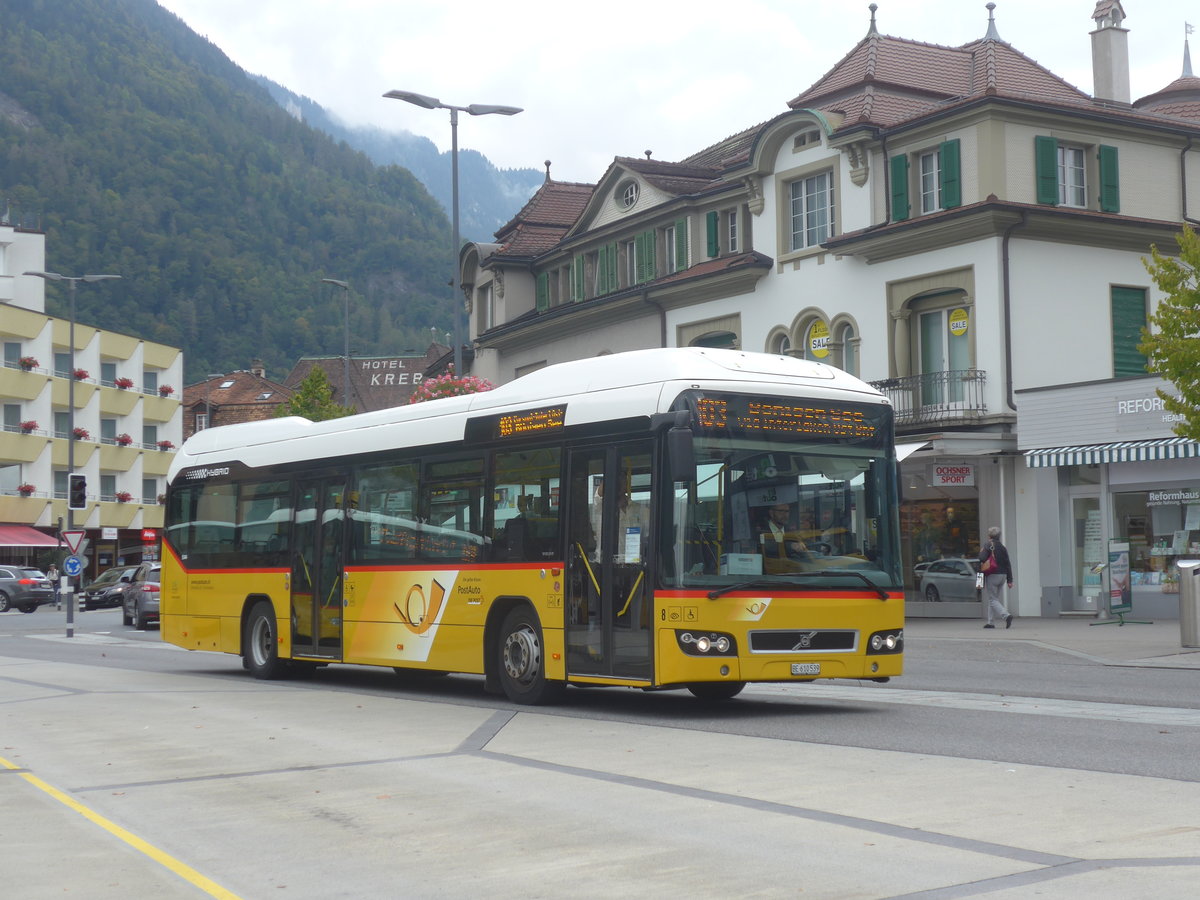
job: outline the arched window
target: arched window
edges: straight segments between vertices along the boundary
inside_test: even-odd
[[[828,324],[822,319],[816,318],[811,321],[805,330],[804,345],[804,359],[828,363],[833,362],[830,358],[830,333]]]
[[[859,341],[854,326],[849,323],[843,323],[837,327],[837,343],[840,349],[840,360],[843,371],[856,376],[860,376],[859,355]]]

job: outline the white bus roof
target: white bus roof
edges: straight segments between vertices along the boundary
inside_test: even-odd
[[[681,392],[691,389],[771,394],[833,400],[887,403],[882,393],[861,380],[823,364],[780,355],[693,347],[632,351],[567,362],[540,369],[490,391],[380,410],[316,423],[298,416],[205,429],[188,439],[176,455],[168,474],[169,481],[182,469],[233,462],[255,467],[390,449],[399,446],[413,447],[465,440],[466,423],[475,417],[566,404],[566,427],[666,412]]]

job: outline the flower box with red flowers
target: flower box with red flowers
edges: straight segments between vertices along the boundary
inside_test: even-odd
[[[40,365],[38,359],[32,356],[23,356],[18,359],[18,366],[22,369],[27,371],[36,368]]]
[[[132,500],[132,494],[127,491],[119,491],[114,494],[114,500],[120,503],[126,503]]]
[[[161,397],[167,397],[174,393],[174,388],[170,385],[162,385],[158,388],[158,392]]]
[[[17,486],[18,493],[23,497],[29,497],[35,492],[36,488],[33,484],[24,483]]]
[[[116,436],[115,439],[116,444],[121,446],[126,447],[132,444],[132,438],[128,433],[123,433]]]
[[[90,440],[90,434],[87,429],[78,427],[73,429],[73,435],[76,440]]]
[[[35,420],[27,420],[19,423],[19,427],[22,432],[28,434],[38,429],[39,423]]]
[[[74,370],[73,375],[76,380],[84,380],[88,378],[90,373],[85,369],[80,368]]]
[[[114,386],[119,389],[124,390],[131,388],[134,384],[133,379],[126,377],[117,377],[114,382]]]
[[[167,440],[162,440],[157,442],[158,449],[164,451],[172,450],[176,447],[171,441]]]

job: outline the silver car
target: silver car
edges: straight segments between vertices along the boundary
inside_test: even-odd
[[[963,558],[947,558],[931,562],[921,574],[919,588],[921,599],[930,602],[976,602],[979,598],[975,585],[979,566],[978,560]]]
[[[123,621],[125,625],[132,625],[138,630],[145,630],[149,624],[157,624],[159,620],[159,604],[161,563],[155,562],[147,562],[140,565],[122,596]]]
[[[0,569],[0,613],[15,607],[24,613],[32,613],[41,605],[53,603],[53,587],[44,574],[36,568],[11,565],[2,565]]]

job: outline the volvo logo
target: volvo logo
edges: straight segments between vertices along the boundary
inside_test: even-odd
[[[814,631],[801,634],[797,643],[792,647],[792,651],[797,651],[811,649],[814,638],[817,636],[818,632]]]

